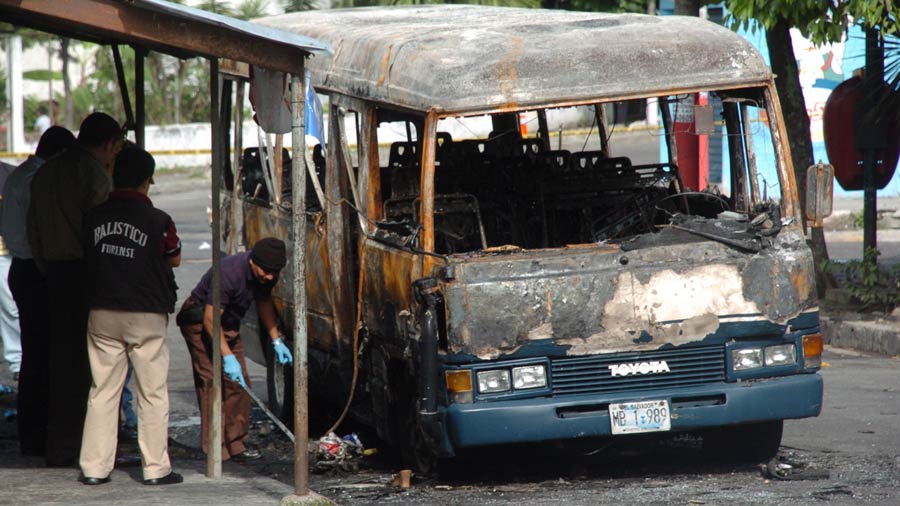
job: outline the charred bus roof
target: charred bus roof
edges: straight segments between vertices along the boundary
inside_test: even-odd
[[[302,12],[262,18],[255,22],[330,42],[335,54],[316,56],[309,61],[315,87],[405,109],[463,114],[582,103],[599,100],[677,93],[716,87],[737,87],[761,84],[772,79],[770,69],[749,42],[726,28],[694,17],[596,13],[456,5],[343,9]]]

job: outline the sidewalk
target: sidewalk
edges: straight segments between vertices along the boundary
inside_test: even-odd
[[[278,481],[246,472],[237,464],[224,463],[222,480],[212,480],[205,477],[205,465],[201,462],[174,461],[173,465],[184,477],[184,483],[176,485],[151,487],[142,485],[140,467],[117,469],[112,473],[112,482],[98,486],[86,486],[76,481],[79,471],[73,468],[45,468],[41,458],[23,458],[8,450],[16,442],[7,440],[2,443],[0,471],[3,481],[3,490],[0,494],[0,505],[164,505],[197,506],[226,505],[233,506],[278,505],[282,498],[294,493],[290,487]]]
[[[110,483],[96,486],[87,486],[78,482],[79,470],[75,468],[46,468],[42,457],[24,457],[19,454],[15,419],[0,418],[0,506],[73,506],[77,505],[200,506],[270,506],[282,504],[282,499],[293,494],[290,477],[281,481],[273,478],[271,474],[254,467],[228,462],[223,463],[223,476],[220,481],[205,477],[206,467],[205,457],[196,449],[170,442],[170,456],[174,470],[184,476],[184,483],[165,486],[143,486],[140,465],[125,466],[117,464]],[[0,413],[15,406],[15,393],[0,393]],[[4,366],[0,376],[0,385],[9,386],[14,382]],[[308,502],[321,496],[313,495],[302,504],[317,505],[334,504],[329,502]]]
[[[828,300],[822,302],[821,328],[826,343],[835,346],[888,356],[900,356],[900,319],[894,316],[877,313],[861,313],[839,309],[839,302]],[[863,199],[860,191],[858,198],[835,198],[834,203],[834,213],[826,222],[826,240],[831,260],[860,259],[862,255],[863,230],[859,228],[849,228],[851,213],[860,214],[863,208]],[[879,227],[876,232],[877,246],[880,252],[879,264],[886,267],[900,263],[900,220],[900,197],[878,197],[876,205],[879,215]]]

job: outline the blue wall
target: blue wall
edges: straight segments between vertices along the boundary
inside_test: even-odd
[[[849,31],[846,41],[841,45],[817,48],[795,36],[795,55],[801,68],[801,81],[811,122],[811,134],[813,141],[814,161],[828,161],[821,125],[821,116],[825,101],[831,90],[844,80],[849,79],[855,70],[864,67],[865,43],[863,30],[855,26]],[[738,33],[749,41],[757,48],[768,64],[769,59],[764,30],[760,28],[756,30],[739,30]],[[759,169],[760,175],[770,181],[777,180],[777,173],[773,164],[764,162],[772,160],[760,153],[759,160],[760,164]],[[900,196],[900,174],[896,173],[886,187],[878,192],[879,196]],[[862,198],[862,191],[846,191],[835,182],[835,195],[841,197]],[[671,15],[674,10],[674,0],[659,0],[659,11],[660,15]],[[770,141],[755,134],[755,144],[758,149],[772,146]],[[714,167],[710,167],[710,175],[717,173],[728,174],[727,160],[722,160],[721,172]],[[721,8],[724,12],[723,3],[712,7]],[[711,156],[710,163],[715,161]]]

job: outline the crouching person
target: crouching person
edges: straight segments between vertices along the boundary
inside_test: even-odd
[[[114,190],[107,201],[89,212],[85,219],[85,247],[89,284],[88,352],[93,380],[89,396],[80,455],[81,482],[87,485],[97,485],[109,482],[115,460],[120,399],[130,359],[133,366],[138,404],[138,442],[142,457],[143,482],[146,486],[182,483],[182,476],[172,471],[167,447],[169,407],[167,387],[169,352],[167,341],[168,314],[174,311],[176,285],[172,268],[181,264],[181,246],[173,221],[166,213],[154,207],[147,195],[155,165],[152,155],[139,148],[125,147],[116,158],[113,176]]]
[[[292,355],[279,334],[271,293],[286,262],[286,250],[283,241],[275,238],[263,238],[256,242],[251,251],[228,256],[221,260],[221,334],[215,338],[220,339],[223,369],[226,379],[222,384],[222,422],[223,426],[222,459],[240,462],[258,459],[261,455],[258,449],[248,446],[246,442],[249,426],[250,398],[244,389],[249,387],[244,358],[244,350],[239,333],[240,322],[254,300],[262,327],[270,339],[276,359],[282,364],[292,363]],[[186,342],[192,361],[194,381],[201,415],[202,449],[206,454],[210,451],[208,436],[213,375],[221,373],[212,369],[213,308],[212,293],[212,268],[204,274],[180,310],[176,321]]]

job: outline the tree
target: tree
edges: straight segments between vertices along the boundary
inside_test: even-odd
[[[311,10],[316,9],[318,2],[317,0],[281,0],[281,6],[285,12],[293,12]]]
[[[246,20],[258,18],[262,17],[268,14],[268,0],[245,0],[236,8],[235,17],[239,19]]]
[[[236,13],[230,2],[226,0],[204,0],[195,7],[203,10],[225,16],[234,17]]]
[[[773,71],[776,75],[776,85],[785,118],[788,141],[792,151],[792,158],[799,194],[801,206],[805,207],[806,194],[805,169],[814,163],[809,121],[799,79],[799,75],[789,29],[796,26],[805,37],[817,44],[840,42],[853,22],[857,20],[867,27],[878,27],[886,34],[897,34],[900,11],[891,1],[845,0],[838,2],[823,2],[819,0],[769,0],[765,2],[753,0],[727,0],[726,4],[730,12],[734,27],[755,28],[751,23],[756,22],[766,29],[766,38]],[[821,296],[826,287],[833,286],[833,282],[822,270],[822,265],[829,259],[823,229],[812,228],[811,243],[815,259],[817,282]],[[895,77],[893,81],[896,90],[899,77]]]

